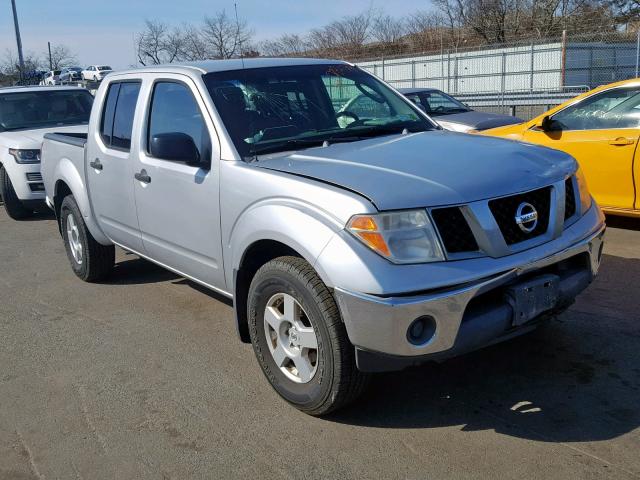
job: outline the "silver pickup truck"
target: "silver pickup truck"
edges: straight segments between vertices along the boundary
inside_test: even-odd
[[[565,309],[596,275],[601,257],[605,227],[603,214],[590,197],[584,178],[571,156],[553,150],[511,141],[442,131],[426,114],[382,81],[351,64],[327,60],[249,59],[151,67],[108,75],[97,92],[87,135],[47,134],[42,149],[42,168],[48,204],[55,211],[72,269],[84,281],[101,281],[114,265],[114,244],[233,299],[239,339],[251,343],[265,376],[283,398],[308,414],[321,415],[345,405],[361,393],[371,372],[397,370],[426,361],[444,359],[531,331],[544,320]],[[343,108],[355,96],[365,96],[369,105],[356,113]]]

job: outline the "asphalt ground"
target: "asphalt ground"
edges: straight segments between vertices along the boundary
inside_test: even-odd
[[[547,326],[527,336],[443,363],[375,377],[369,390],[356,405],[322,420],[306,416],[284,403],[264,379],[249,345],[238,343],[229,302],[130,254],[119,251],[113,277],[100,285],[84,284],[72,274],[53,218],[42,215],[30,221],[13,222],[1,211],[0,216],[0,479],[275,478],[305,479],[392,478],[423,479],[464,478],[550,478],[567,479],[640,478],[640,221],[611,219],[601,274],[570,310]]]

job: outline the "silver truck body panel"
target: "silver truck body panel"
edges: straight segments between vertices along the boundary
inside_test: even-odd
[[[60,181],[66,183],[77,200],[91,233],[101,244],[115,243],[228,296],[234,296],[236,274],[248,249],[261,240],[277,241],[296,251],[314,267],[323,281],[334,291],[353,345],[392,355],[420,355],[448,348],[460,325],[462,308],[480,291],[499,287],[505,280],[576,253],[590,256],[589,275],[597,272],[604,219],[596,205],[575,221],[564,223],[565,180],[575,173],[576,163],[570,156],[550,149],[504,140],[436,131],[394,135],[295,152],[265,155],[250,163],[242,161],[203,83],[202,74],[217,69],[240,69],[240,60],[179,66],[161,66],[111,74],[101,83],[92,113],[86,149],[53,138],[44,140],[43,169],[46,192],[51,204]],[[471,258],[448,256],[445,262],[396,265],[373,252],[344,229],[352,215],[411,208],[431,208],[444,205],[461,205],[482,250]],[[178,80],[189,86],[202,112],[213,143],[211,170],[206,170],[152,158],[147,153],[145,128],[153,82],[164,79]],[[513,246],[505,242],[487,206],[487,200],[540,188],[551,187],[552,199],[548,231],[536,238]],[[110,83],[119,80],[141,81],[130,153],[105,148],[98,131],[101,102]],[[406,343],[406,325],[419,311],[437,315],[438,333],[432,347],[416,350]],[[328,62],[290,59],[244,61],[250,67]],[[152,183],[137,182],[133,176],[143,168],[148,172]],[[98,172],[87,164],[99,157],[105,168]],[[450,296],[434,293],[444,289],[455,292]]]

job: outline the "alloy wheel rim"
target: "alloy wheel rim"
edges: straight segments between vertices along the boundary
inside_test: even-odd
[[[267,303],[264,314],[264,329],[269,350],[276,365],[284,374],[288,378],[297,383],[308,383],[313,379],[317,371],[318,361],[318,345],[316,333],[306,313],[298,301],[291,295],[284,293],[279,293],[272,296]]]
[[[83,251],[82,243],[80,240],[79,230],[73,214],[69,214],[67,217],[67,236],[71,252],[73,257],[77,264],[81,265],[83,261],[82,255]]]

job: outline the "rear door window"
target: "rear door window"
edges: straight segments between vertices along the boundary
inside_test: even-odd
[[[110,85],[105,103],[101,125],[101,135],[106,145],[114,148],[128,151],[131,145],[132,131],[136,105],[140,89],[140,82],[117,82]]]

